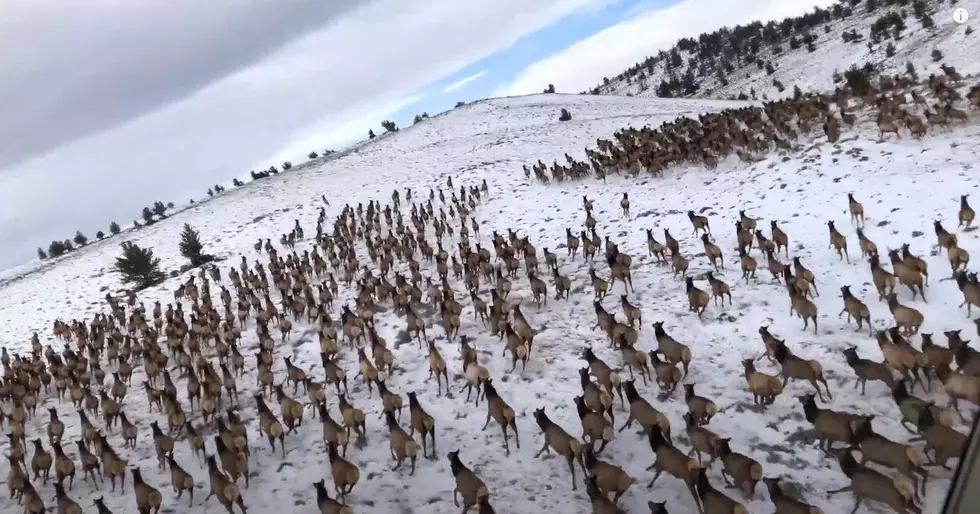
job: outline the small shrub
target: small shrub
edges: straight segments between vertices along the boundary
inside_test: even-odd
[[[848,86],[855,95],[862,96],[866,95],[871,89],[871,84],[868,75],[865,71],[854,66],[853,66],[843,74]]]
[[[160,259],[154,256],[152,249],[148,248],[142,248],[130,241],[121,243],[122,255],[116,258],[114,269],[121,274],[123,283],[135,285],[138,290],[163,282],[166,276],[160,269]]]
[[[141,216],[144,221],[144,225],[150,225],[154,223],[153,213],[149,207],[144,207],[142,211]]]
[[[938,49],[934,49],[931,53],[931,57],[934,62],[938,62],[942,60],[944,56],[942,52]]]
[[[284,161],[282,165],[282,169],[283,171],[290,170],[292,166],[291,162],[289,161]]]
[[[240,180],[236,178],[237,179],[233,179],[232,183],[234,187],[240,187],[245,184]]]
[[[389,120],[384,120],[381,124],[382,128],[387,132],[394,132],[398,130],[397,126],[393,121]]]
[[[44,260],[48,257],[45,251],[40,247],[37,248],[37,253],[39,260]]]
[[[569,121],[573,118],[572,117],[568,110],[562,107],[558,121],[564,122],[565,121]]]
[[[553,84],[549,84],[547,88],[543,90],[543,93],[550,94],[556,93],[556,90],[554,85]]]
[[[765,65],[765,70],[767,75],[771,75],[775,72],[775,68],[773,67],[772,63],[767,62]]]
[[[376,136],[372,129],[369,129],[368,134],[368,138],[370,139],[374,139]]]
[[[121,227],[115,222],[111,222],[109,225],[109,230],[111,234],[115,235],[120,233],[121,231]]]
[[[974,29],[972,27],[968,26],[965,31],[965,35],[969,35],[973,33],[974,31]]]
[[[95,235],[98,240],[101,240],[105,238],[105,234],[104,232],[100,230],[101,231],[97,231]]]
[[[455,104],[455,108],[458,108],[463,106],[466,105],[465,101],[459,101]]]
[[[206,193],[209,197],[213,197],[215,193],[214,192],[212,188],[209,188]]]
[[[73,242],[80,247],[87,245],[88,239],[81,231],[77,231],[73,239]]]
[[[909,61],[906,64],[906,73],[913,81],[918,81],[918,76],[913,63]]]
[[[179,249],[182,256],[190,260],[192,266],[196,267],[214,260],[214,256],[203,253],[203,245],[200,240],[199,233],[188,224],[185,223],[183,229],[179,243]]]
[[[319,157],[319,155],[316,151],[312,151],[308,154],[308,158],[311,159],[315,159]]]
[[[158,216],[162,219],[166,217],[165,213],[167,209],[167,205],[160,201],[158,201],[153,203],[152,212]]]
[[[886,57],[892,57],[896,54],[896,49],[893,43],[889,42],[886,46],[885,49]]]
[[[67,253],[68,249],[63,241],[52,241],[49,246],[47,252],[50,257],[55,258]]]

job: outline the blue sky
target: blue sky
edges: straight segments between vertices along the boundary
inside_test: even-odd
[[[513,81],[526,66],[562,51],[574,43],[631,18],[641,12],[663,8],[674,4],[677,0],[619,0],[597,9],[572,13],[551,25],[521,38],[512,46],[498,51],[458,71],[419,90],[415,94],[420,100],[398,110],[390,117],[400,127],[411,124],[415,115],[424,112],[433,115],[453,108],[458,101],[473,101],[488,98],[495,89]],[[455,90],[448,92],[442,91],[458,81],[483,73],[478,77]],[[558,91],[562,93],[578,93],[579,91]],[[380,133],[380,125],[373,130]]]

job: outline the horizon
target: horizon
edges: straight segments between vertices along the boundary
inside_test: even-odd
[[[47,148],[16,155],[0,144],[0,244],[0,271],[36,260],[35,247],[45,248],[51,240],[70,238],[78,229],[90,237],[114,220],[127,227],[143,207],[157,201],[185,204],[216,184],[230,187],[232,179],[248,180],[249,170],[264,170],[290,160],[295,165],[305,162],[310,151],[341,150],[366,139],[368,129],[381,134],[380,121],[391,118],[400,128],[410,126],[416,113],[433,115],[453,109],[457,102],[540,92],[550,83],[561,93],[579,93],[682,38],[760,18],[792,16],[833,2],[810,0],[805,1],[751,0],[751,5],[706,19],[698,9],[719,0],[583,0],[477,5],[470,9],[438,2],[413,15],[385,11],[388,0],[371,0],[346,8],[316,4],[308,0],[289,0],[289,6],[320,20],[299,22],[286,15],[275,18],[296,32],[282,29],[278,39],[254,50],[253,60],[216,76],[213,72],[192,91],[167,89],[175,97],[134,110],[92,88],[91,78],[78,79],[78,88],[51,94],[47,104],[29,101],[25,112],[13,112],[10,120],[32,120],[27,131],[38,130],[46,137],[68,131],[45,132],[40,113],[59,113],[58,120],[88,120],[90,129]],[[425,55],[398,55],[382,44],[365,43],[372,22],[399,16],[413,27],[425,27],[437,13],[455,17],[475,28],[459,32],[458,49],[445,49],[441,41],[418,43],[433,50]],[[338,75],[319,61],[323,50],[358,40],[378,60],[406,69],[406,81],[386,87],[330,81]],[[14,70],[14,85],[6,87],[0,79],[0,99],[35,81],[16,82],[18,78],[37,79],[39,62],[7,57],[0,67]],[[484,17],[507,15],[507,9],[528,9],[528,20],[492,36],[477,31]],[[345,78],[376,76],[385,69],[366,69],[356,50],[331,57]],[[319,82],[338,96],[329,109],[306,114],[303,107],[322,98],[315,87]],[[204,15],[179,2],[160,16],[172,24],[189,23],[188,16]],[[63,103],[87,95],[107,110],[92,113]],[[241,23],[263,26],[268,17],[264,4],[241,16]],[[11,7],[25,10],[25,18],[35,22],[46,7],[15,2]],[[649,36],[662,17],[675,17],[665,35]],[[228,46],[219,36],[205,30],[195,35],[198,40]],[[402,63],[414,57],[434,61],[421,71]],[[130,116],[114,121],[99,114],[127,112]],[[23,134],[0,124],[0,134]],[[5,36],[12,40],[22,36],[15,31]],[[610,55],[595,55],[598,45]],[[109,90],[123,85],[103,82]],[[199,30],[209,27],[198,20]]]

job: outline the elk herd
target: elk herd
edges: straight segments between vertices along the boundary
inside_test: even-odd
[[[908,245],[884,253],[863,232],[865,208],[853,194],[846,200],[856,234],[853,238],[828,221],[828,249],[848,264],[857,257],[848,244],[856,239],[869,278],[894,320],[876,331],[868,302],[838,283],[846,322],[856,325],[854,336],[874,338],[882,355],[861,355],[853,345],[840,350],[838,358],[854,375],[828,382],[824,363],[798,356],[784,337],[759,326],[761,357],[743,360],[744,393],[762,413],[777,402],[790,402],[812,427],[819,447],[849,482],[839,491],[808,491],[809,500],[792,493],[759,455],[746,454],[715,418],[726,409],[688,377],[708,356],[693,334],[667,331],[665,315],[697,317],[738,301],[739,288],[723,281],[727,262],[736,262],[747,289],[778,281],[790,312],[817,335],[833,313],[819,313],[814,301],[832,271],[807,268],[800,255],[791,256],[792,235],[772,220],[768,230],[742,210],[727,221],[688,209],[687,218],[700,246],[685,246],[676,236],[682,228],[644,229],[633,237],[646,241],[647,255],[628,255],[609,234],[600,235],[592,199],[582,197],[582,225],[532,241],[518,226],[489,231],[478,220],[478,209],[491,195],[487,182],[456,187],[450,177],[418,199],[412,189],[394,190],[389,201],[344,206],[332,221],[321,206],[312,238],[306,239],[300,219],[275,244],[260,238],[235,267],[205,266],[181,281],[170,299],[141,300],[143,293],[107,294],[101,312],[88,319],[55,320],[50,335],[33,334],[23,352],[1,350],[0,425],[5,431],[6,484],[12,499],[28,514],[44,513],[52,502],[59,514],[108,513],[111,495],[130,495],[123,512],[155,513],[184,501],[191,510],[216,501],[229,513],[247,511],[251,479],[266,480],[267,469],[303,445],[310,430],[322,443],[325,478],[309,479],[310,500],[322,514],[352,513],[362,474],[355,455],[370,444],[385,445],[392,472],[410,476],[445,459],[455,482],[452,501],[463,511],[494,512],[509,478],[478,473],[473,449],[453,448],[442,456],[444,409],[486,409],[484,429],[499,427],[500,459],[521,451],[521,437],[538,448],[534,455],[554,453],[572,491],[583,485],[589,508],[596,514],[620,513],[623,495],[641,496],[652,514],[689,511],[694,504],[702,514],[747,514],[744,502],[761,498],[760,480],[777,514],[818,514],[818,494],[852,494],[856,508],[869,499],[900,513],[918,513],[935,468],[947,469],[966,447],[964,403],[980,405],[980,357],[960,330],[946,330],[946,345],[920,330],[925,320],[915,304],[949,296],[928,259],[914,254]],[[647,172],[660,176],[668,166],[694,162],[713,168],[730,153],[753,162],[773,145],[787,150],[819,123],[834,142],[842,124],[854,125],[847,90],[831,96],[812,95],[666,123],[657,130],[625,128],[587,152],[590,162],[551,166],[553,180]],[[544,342],[580,364],[577,376],[565,377],[581,391],[566,400],[581,426],[563,425],[549,404],[525,413],[508,402],[525,391],[493,372],[488,359],[503,359],[510,373],[524,373]],[[876,415],[830,407],[842,380],[880,397],[886,391],[903,426],[924,444],[895,441],[875,431]],[[961,242],[970,232],[951,233],[937,220],[933,230],[967,316],[980,302],[980,285]],[[565,309],[579,301],[591,301],[598,335],[585,348],[562,342],[554,329],[543,331],[534,314]],[[637,300],[635,276],[656,274],[659,263],[683,286],[689,313],[670,313]],[[639,478],[605,456],[625,429],[636,426],[650,446],[648,476]],[[879,123],[914,117],[900,108],[913,83],[881,79],[877,92],[862,101],[880,108]],[[427,384],[446,403],[426,406],[396,370],[413,361],[429,368]],[[929,87],[944,104],[932,114],[954,119],[952,78],[930,78]],[[683,482],[691,503],[668,505],[656,486],[670,480]],[[394,346],[382,336],[381,317],[397,319],[408,341]],[[958,214],[959,227],[970,228],[975,214],[963,195]],[[295,355],[313,346],[320,367],[305,367]],[[540,162],[524,172],[548,183],[548,167]],[[665,402],[687,406],[682,419],[670,419]],[[630,196],[624,192],[615,211],[630,217]],[[702,251],[710,272],[690,273]],[[316,341],[293,338],[309,328]],[[787,390],[810,389],[791,401]],[[648,488],[633,486],[646,477]]]

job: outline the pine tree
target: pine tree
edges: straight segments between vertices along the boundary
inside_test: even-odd
[[[79,247],[84,246],[88,242],[88,238],[80,231],[76,231],[76,233],[73,240]]]
[[[120,233],[121,231],[121,227],[115,222],[111,222],[109,226],[109,230],[111,234],[115,235]]]
[[[138,290],[160,283],[167,277],[160,269],[160,259],[154,257],[152,249],[148,248],[142,248],[130,241],[120,244],[123,254],[116,258],[115,270],[122,275],[122,282],[129,284],[134,284]]]
[[[199,233],[188,224],[185,223],[179,244],[179,248],[181,255],[190,260],[192,266],[196,267],[214,260],[213,256],[203,253],[203,245],[200,240]]]
[[[95,235],[97,239],[101,240],[105,238],[105,236],[104,232],[100,230],[101,231],[97,231],[96,235]]]
[[[158,216],[162,219],[166,217],[165,214],[167,207],[162,201],[157,201],[153,203],[152,212]]]
[[[48,257],[45,251],[40,247],[37,248],[37,253],[38,257],[40,260],[44,260]]]

